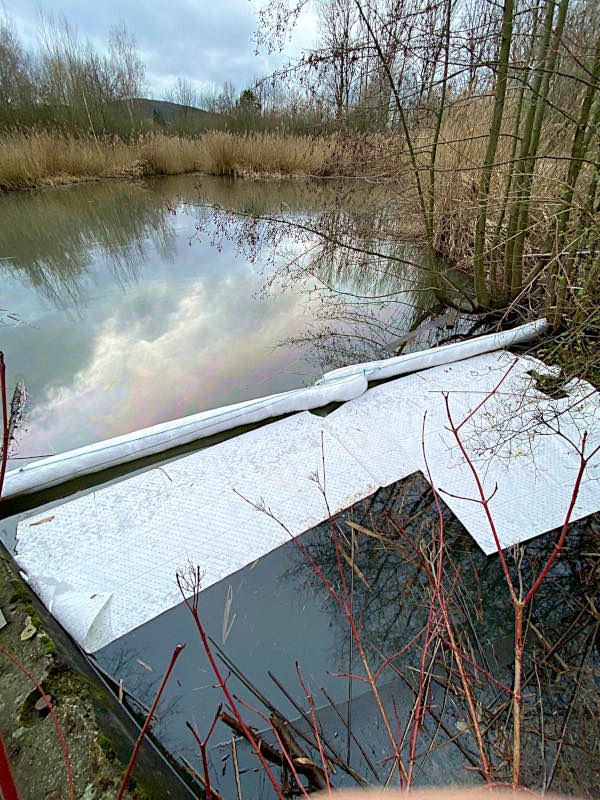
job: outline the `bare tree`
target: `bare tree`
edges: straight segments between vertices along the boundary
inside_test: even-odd
[[[166,93],[164,99],[170,102],[178,104],[184,107],[181,113],[186,117],[190,108],[199,106],[199,95],[191,82],[187,78],[178,77],[173,88]]]
[[[320,44],[331,56],[326,62],[327,66],[322,75],[324,93],[331,96],[338,117],[348,112],[351,104],[356,101],[359,89],[357,82],[359,76],[358,67],[360,59],[355,49],[355,38],[358,26],[358,19],[353,0],[318,0],[317,11],[319,19]]]
[[[5,115],[16,109],[22,108],[24,104],[33,102],[35,95],[35,89],[31,73],[32,67],[30,58],[23,48],[18,38],[12,20],[2,11],[0,17],[0,108]]]
[[[128,30],[126,24],[122,23],[111,28],[109,32],[109,48],[108,65],[113,77],[113,86],[114,96],[120,99],[129,99],[141,96],[144,92],[145,66],[138,52],[135,38]]]
[[[230,114],[235,107],[237,96],[235,88],[231,82],[226,81],[220,90],[216,85],[198,95],[198,103],[203,109],[212,113],[221,114]]]
[[[50,16],[41,15],[38,85],[41,100],[46,105],[56,109],[73,122],[85,124],[94,131],[105,128],[107,107],[111,104],[128,101],[143,94],[145,67],[137,51],[135,39],[123,23],[110,29],[106,54],[99,54],[90,42],[82,42],[76,29],[63,17],[56,19]]]

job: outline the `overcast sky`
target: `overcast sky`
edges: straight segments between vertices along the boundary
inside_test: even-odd
[[[252,83],[253,79],[269,73],[314,41],[316,20],[313,15],[306,15],[283,55],[255,55],[254,33],[257,26],[257,10],[262,0],[40,0],[0,0],[0,8],[4,8],[15,23],[21,39],[28,48],[36,46],[40,8],[44,14],[64,15],[77,29],[82,38],[90,40],[98,50],[103,48],[110,26],[123,22],[136,37],[138,48],[147,68],[146,79],[148,96],[159,98],[172,86],[178,76],[190,79],[199,90],[212,83],[222,85],[224,81],[231,81],[238,91]]]

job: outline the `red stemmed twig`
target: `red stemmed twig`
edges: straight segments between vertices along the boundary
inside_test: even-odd
[[[135,745],[116,799],[121,800],[126,789],[138,755],[139,750],[152,720],[154,713],[174,665],[185,645],[178,645],[175,649],[155,697],[139,735]]]
[[[525,609],[536,594],[563,547],[568,527],[579,492],[585,470],[590,461],[600,450],[600,445],[586,456],[587,432],[583,432],[580,449],[578,447],[579,467],[569,504],[561,530],[552,552],[529,590],[523,598],[522,591],[518,594],[508,568],[490,507],[490,501],[494,495],[486,496],[482,482],[461,438],[460,430],[473,416],[497,391],[515,365],[515,361],[492,390],[484,398],[459,424],[455,423],[451,413],[448,393],[443,393],[449,427],[464,459],[472,474],[477,488],[477,498],[466,498],[480,505],[483,509],[496,545],[499,558],[514,609],[515,645],[515,658],[513,692],[513,749],[512,786],[516,789],[520,784],[521,744],[522,671],[524,650],[523,622]]]
[[[343,599],[327,578],[322,570],[296,535],[269,509],[250,500],[234,489],[235,493],[246,502],[257,510],[267,515],[285,531],[311,566],[346,618],[367,676],[366,681],[370,686],[382,721],[394,752],[394,757],[402,777],[406,780],[408,776],[405,766],[401,758],[400,748],[393,733],[382,703],[376,681],[368,661],[358,627],[351,610],[346,582],[339,552],[339,545],[331,512],[327,500],[325,489],[321,487],[326,504],[332,539],[334,544],[337,565],[343,590]]]
[[[2,452],[0,466],[0,499],[2,495],[3,486],[7,463],[9,440],[9,432],[8,411],[6,391],[6,369],[4,359],[4,354],[0,350],[0,389],[2,408]]]
[[[301,792],[307,800],[309,800],[309,796],[299,777],[298,773],[291,757],[276,727],[266,715],[242,700],[236,697],[240,704],[249,710],[257,714],[271,728],[276,738],[282,752],[289,766]]]
[[[4,800],[21,800],[13,777],[9,760],[6,752],[1,734],[0,735],[0,794]]]
[[[250,743],[260,762],[279,799],[284,800],[283,794],[273,775],[273,774],[251,732],[241,715],[237,706],[216,663],[205,631],[198,614],[198,609],[201,575],[199,567],[191,567],[191,575],[188,576],[184,573],[177,572],[177,582],[183,599],[193,618],[201,638],[202,644],[213,671],[235,717],[242,728],[245,736]],[[191,601],[187,594],[191,590]]]
[[[298,678],[308,702],[312,723],[313,729],[318,747],[326,783],[328,793],[330,793],[331,789],[327,764],[324,754],[318,727],[318,723],[315,710],[313,698],[306,686],[301,674],[298,662],[296,662],[296,670]]]
[[[483,741],[471,688],[466,676],[460,652],[457,648],[453,629],[442,594],[442,564],[443,560],[445,524],[439,497],[433,482],[426,453],[425,440],[426,413],[423,418],[422,433],[422,450],[429,481],[432,487],[438,516],[439,528],[439,537],[435,589],[449,640],[454,650],[462,686],[466,699],[480,756],[483,774],[488,785],[492,782],[488,760],[485,751]]]
[[[205,794],[206,800],[212,800],[212,792],[206,750],[208,742],[213,732],[220,715],[222,708],[220,704],[214,716],[213,721],[205,738],[201,740],[197,732],[188,720],[186,724],[197,742],[201,753],[205,784]]]

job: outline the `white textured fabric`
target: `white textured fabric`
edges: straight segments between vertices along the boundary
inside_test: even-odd
[[[313,477],[318,473],[322,481],[322,458],[325,454],[327,500],[333,514],[372,493],[377,488],[367,473],[323,427],[320,418],[303,412],[73,500],[19,523],[16,559],[36,593],[73,637],[88,651],[94,651],[181,601],[174,575],[190,562],[202,568],[204,589],[290,539],[282,527],[234,493],[233,488],[255,503],[263,501],[294,535],[303,532],[327,517],[326,503]]]
[[[551,371],[541,362],[499,351],[427,370],[378,386],[327,416],[327,429],[341,440],[354,457],[366,466],[375,482],[384,486],[419,469],[428,477],[423,452],[423,423],[425,414],[425,451],[433,485],[484,551],[490,555],[498,550],[483,506],[472,501],[479,498],[475,478],[450,429],[443,393],[447,391],[451,417],[457,426],[494,389],[514,362],[513,367],[498,390],[460,431],[460,437],[488,496],[498,487],[489,505],[502,548],[532,538],[564,523],[580,461],[576,448],[580,446],[584,432],[588,434],[586,453],[591,453],[600,442],[600,394],[586,381],[573,382],[566,390],[569,396],[555,401],[537,390],[531,371],[541,374]],[[600,509],[600,452],[588,464],[571,519],[581,518]]]

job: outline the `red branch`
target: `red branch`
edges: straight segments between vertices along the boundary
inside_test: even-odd
[[[445,392],[444,397],[446,411],[451,430],[462,454],[464,459],[472,473],[476,484],[479,495],[479,499],[475,500],[483,507],[495,542],[503,572],[505,576],[511,597],[514,602],[518,602],[517,595],[514,586],[501,546],[494,521],[489,508],[489,498],[486,498],[480,478],[474,465],[464,446],[459,434],[459,431],[466,419],[457,426],[454,424],[450,410],[449,403],[449,396]],[[477,407],[478,409],[493,396],[514,365],[513,364],[497,385],[484,399]],[[472,417],[471,413],[468,418]]]
[[[537,591],[540,585],[546,576],[563,546],[565,539],[572,512],[577,499],[583,475],[588,463],[594,455],[600,451],[600,445],[593,450],[586,458],[585,455],[585,448],[587,440],[587,432],[584,432],[582,439],[580,454],[580,464],[573,490],[569,506],[561,531],[559,538],[556,543],[553,551],[546,564],[542,569],[532,588],[530,589],[523,602],[524,606],[528,604]]]
[[[155,711],[170,674],[179,655],[186,645],[178,645],[173,652],[171,659],[147,716],[143,726],[138,737],[117,796],[116,800],[121,800],[126,789],[138,755],[139,750],[147,732]]]
[[[313,698],[309,692],[302,678],[298,662],[296,662],[296,670],[298,678],[308,702],[310,711],[313,729],[317,743],[323,768],[328,794],[331,794],[331,789],[327,764],[324,754],[318,727]]]
[[[522,670],[524,651],[523,620],[524,610],[539,589],[563,547],[569,523],[579,492],[585,470],[592,457],[600,451],[600,445],[586,457],[587,432],[583,433],[580,449],[576,447],[580,458],[578,471],[571,495],[570,502],[560,534],[548,559],[524,599],[521,592],[517,595],[502,549],[489,504],[496,490],[489,497],[485,496],[483,486],[476,469],[460,437],[460,430],[473,416],[497,391],[515,365],[515,361],[490,393],[485,396],[481,403],[457,425],[453,421],[447,392],[443,394],[450,429],[466,463],[472,473],[477,489],[478,497],[464,499],[478,503],[484,509],[495,543],[514,609],[515,650],[514,671],[514,681],[512,693],[513,713],[513,766],[512,785],[514,789],[518,788],[520,783],[521,749],[521,707],[523,698],[521,692]],[[469,661],[462,653],[456,660],[460,669],[462,657]],[[455,643],[451,642],[451,647],[457,653]],[[484,673],[474,662],[468,662]],[[495,683],[500,683],[492,678]]]
[[[284,744],[278,731],[269,718],[257,709],[237,697],[235,698],[247,709],[254,712],[268,724],[272,730],[277,740],[281,750],[287,762],[302,793],[307,800],[309,800],[309,796],[299,777],[293,762]]]
[[[3,740],[0,734],[0,790],[3,800],[21,800],[13,777],[9,760],[5,749]]]
[[[221,704],[214,715],[213,721],[205,738],[201,740],[197,732],[188,720],[186,724],[197,742],[201,753],[205,784],[205,794],[206,800],[212,800],[212,792],[206,750],[208,742],[213,732],[220,715],[222,708]]]
[[[445,526],[443,514],[438,494],[433,481],[426,453],[425,442],[425,435],[426,413],[423,418],[422,433],[422,451],[429,481],[433,491],[436,508],[438,513],[439,529],[438,561],[436,587],[439,602],[449,639],[456,651],[455,655],[463,689],[465,694],[481,760],[482,769],[487,785],[492,782],[488,760],[484,749],[483,740],[476,712],[471,689],[465,673],[460,654],[456,645],[453,628],[449,616],[446,604],[443,599],[442,592],[442,564],[444,544],[444,534]]]
[[[400,748],[393,734],[379,695],[378,689],[369,665],[359,631],[354,618],[349,601],[345,603],[336,590],[327,579],[322,569],[315,561],[305,547],[283,522],[276,517],[271,510],[250,500],[235,489],[234,493],[257,510],[265,514],[280,526],[289,536],[316,573],[346,618],[358,650],[377,706],[392,747],[399,771],[406,780],[408,775],[401,758]],[[344,598],[348,598],[347,586],[339,553],[339,547],[333,519],[327,500],[324,481],[321,489],[327,509],[330,528],[335,550],[337,566],[344,592]],[[323,455],[323,470],[324,468],[324,453]]]
[[[260,762],[279,799],[285,800],[280,787],[277,783],[270,768],[265,759],[252,733],[243,719],[220,671],[216,663],[203,626],[198,615],[198,607],[200,584],[200,569],[196,566],[194,578],[192,602],[188,599],[183,583],[183,578],[181,574],[177,574],[177,582],[183,599],[193,618],[201,638],[202,644],[213,671],[234,715],[242,728],[245,736],[250,743]]]

